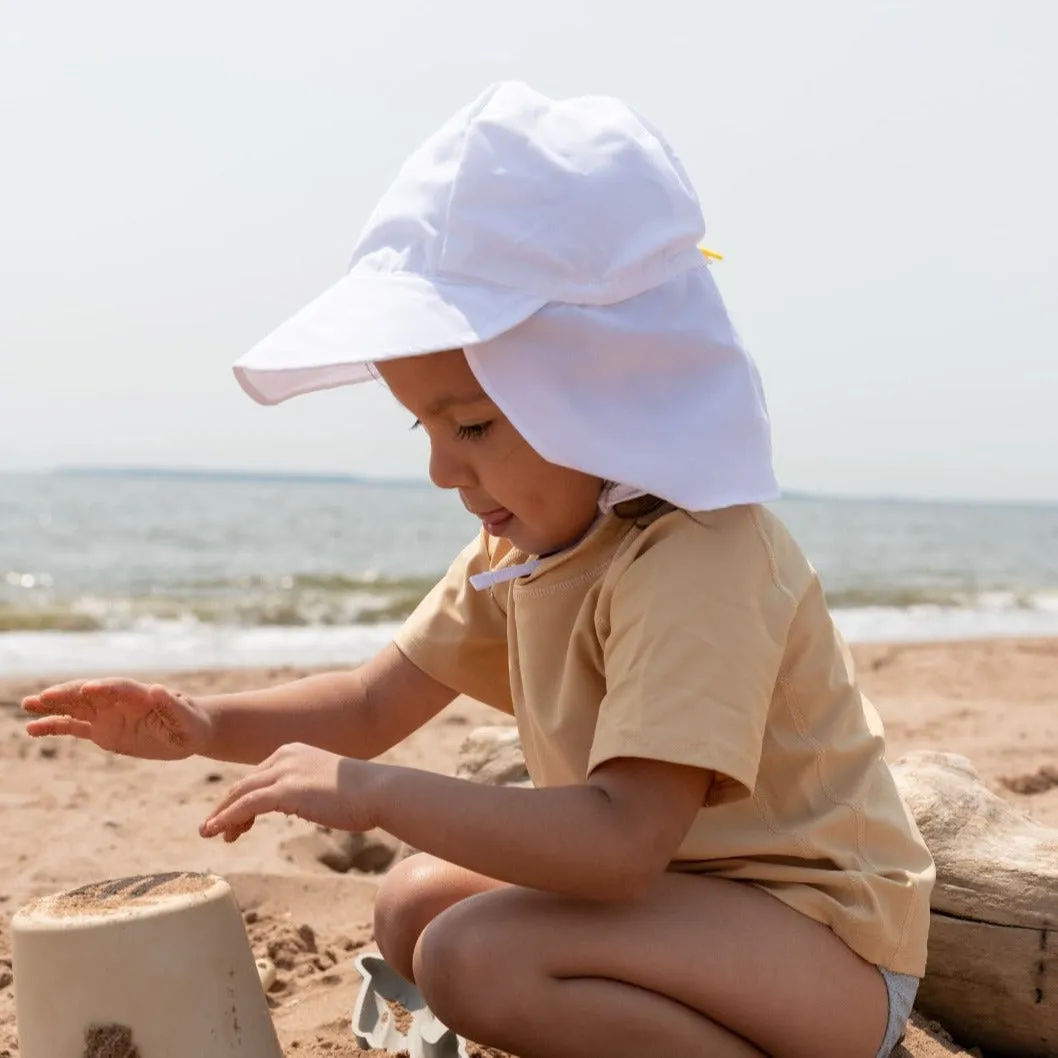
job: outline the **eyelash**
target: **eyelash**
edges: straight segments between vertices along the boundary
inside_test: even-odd
[[[484,422],[486,423],[463,425],[458,426],[456,432],[458,438],[462,440],[472,440],[482,438],[488,431],[492,422]],[[421,420],[416,419],[412,425],[411,429],[417,429],[422,426]]]

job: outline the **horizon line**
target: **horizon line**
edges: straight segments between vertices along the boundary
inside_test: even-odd
[[[431,482],[425,477],[376,476],[335,471],[277,470],[175,466],[84,464],[59,464],[46,469],[10,470],[1,473],[64,477],[106,477],[177,478],[195,480],[282,482],[292,484],[347,484],[388,487],[432,488]],[[780,499],[795,502],[801,500],[858,503],[930,504],[950,506],[1037,508],[1052,509],[1058,506],[1058,500],[1014,498],[932,497],[880,493],[874,494],[833,493],[822,490],[790,488],[781,490]]]

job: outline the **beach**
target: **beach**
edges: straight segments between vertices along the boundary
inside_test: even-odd
[[[244,768],[201,759],[163,765],[107,755],[90,744],[56,740],[31,741],[22,731],[20,697],[54,681],[49,675],[0,679],[0,801],[4,818],[0,850],[0,1058],[16,1058],[18,1053],[9,930],[10,916],[29,899],[101,879],[172,870],[212,871],[229,879],[242,909],[254,954],[277,962],[279,985],[269,996],[276,1025],[286,1055],[359,1055],[348,1024],[359,981],[352,959],[371,944],[371,901],[381,873],[334,862],[334,839],[299,820],[270,815],[233,846],[201,840],[196,826]],[[1053,679],[1058,663],[1058,639],[995,639],[898,645],[858,644],[852,647],[863,686],[885,720],[889,759],[915,749],[939,749],[967,755],[991,787],[1042,822],[1058,827],[1058,788],[1039,773],[1058,756],[1058,690]],[[394,762],[452,773],[463,738],[476,726],[510,721],[479,703],[460,700],[386,756]],[[307,673],[307,668],[276,668],[142,673],[193,695],[280,683]],[[904,1057],[927,1058],[973,1053],[960,1048],[918,1021],[907,1034]],[[368,848],[356,862],[369,869],[386,860],[384,835],[379,849]]]

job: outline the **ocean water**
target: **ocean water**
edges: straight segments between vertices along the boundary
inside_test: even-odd
[[[226,476],[45,474],[0,476],[0,674],[125,672],[146,669],[297,663],[355,663],[379,648],[477,529],[456,498],[424,485]],[[773,504],[820,572],[838,624],[853,642],[1058,633],[1058,508],[839,500],[798,497]]]

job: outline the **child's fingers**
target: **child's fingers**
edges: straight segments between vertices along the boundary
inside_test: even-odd
[[[223,832],[239,830],[256,817],[277,810],[279,793],[273,784],[250,792],[222,810],[213,813],[200,827],[200,832],[203,837],[213,837]]]
[[[97,711],[94,706],[79,695],[72,695],[64,699],[54,700],[47,698],[27,698],[22,703],[22,711],[41,717],[68,717],[80,720],[86,720],[95,716]]]
[[[153,705],[147,686],[125,678],[108,678],[104,679],[74,681],[49,688],[37,695],[28,697],[21,702],[23,710],[40,716],[65,715],[80,720],[92,719],[102,712],[129,706],[146,712]]]
[[[91,739],[92,726],[88,721],[78,720],[68,716],[50,716],[28,722],[26,726],[27,733],[32,737],[55,736],[70,736],[82,739]]]
[[[23,709],[30,712],[49,713],[56,706],[78,699],[84,680],[75,680],[45,688],[35,695],[31,695],[24,698],[21,704]]]
[[[43,700],[47,700],[60,699],[70,695],[74,695],[78,693],[86,681],[82,679],[78,679],[62,683],[48,687],[39,692],[39,697]]]
[[[224,842],[231,843],[235,841],[253,827],[255,819],[252,819],[238,827],[229,830],[224,833]]]
[[[113,704],[121,701],[145,703],[149,698],[149,686],[140,682],[124,677],[110,677],[106,678],[86,680],[82,688],[83,694]]]
[[[273,770],[262,764],[232,785],[225,796],[218,804],[214,810],[213,815],[216,815],[249,793],[274,784],[277,778]]]
[[[258,812],[251,812],[237,817],[232,815],[233,809],[266,791],[272,790],[273,800],[279,795],[275,792],[277,776],[272,768],[262,765],[233,784],[226,794],[207,819],[206,824],[213,824],[222,819],[229,819],[240,824],[252,819]],[[215,834],[230,828],[231,822],[212,827],[211,834]]]
[[[81,690],[81,697],[97,710],[114,709],[130,709],[134,712],[147,712],[153,705],[148,686],[126,678],[116,677],[86,681]]]

